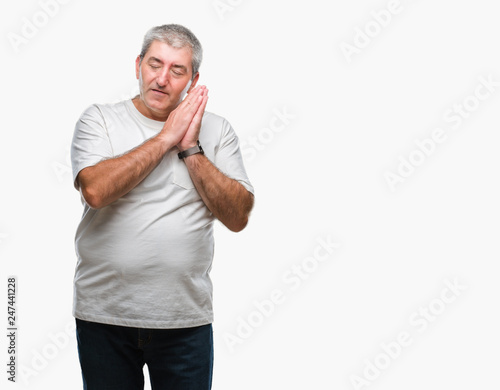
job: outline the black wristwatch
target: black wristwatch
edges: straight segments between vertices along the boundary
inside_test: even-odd
[[[183,159],[186,157],[199,153],[204,154],[204,152],[198,139],[196,146],[190,148],[178,153],[178,155],[179,159]]]

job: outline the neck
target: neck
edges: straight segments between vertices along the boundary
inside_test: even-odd
[[[168,117],[172,110],[169,110],[165,112],[157,112],[152,110],[144,104],[144,103],[140,97],[140,95],[138,95],[132,99],[133,104],[140,113],[148,118],[158,121],[165,122],[168,118]]]

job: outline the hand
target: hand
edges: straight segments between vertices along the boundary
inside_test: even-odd
[[[208,89],[204,86],[200,86],[200,93],[197,98],[199,105],[197,110],[186,132],[183,137],[177,145],[178,149],[181,151],[188,149],[197,145],[198,140],[203,116],[208,99]]]
[[[173,146],[179,144],[188,131],[198,112],[203,103],[203,94],[205,94],[206,96],[205,87],[195,87],[188,95],[170,114],[161,131],[159,137],[167,142],[168,144]],[[201,125],[201,119],[199,121]]]

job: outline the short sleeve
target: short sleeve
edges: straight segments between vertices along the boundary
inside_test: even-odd
[[[222,171],[225,175],[241,183],[249,192],[254,193],[253,187],[248,178],[243,162],[243,160],[239,145],[239,140],[232,126],[225,120],[223,120],[222,127],[222,134],[218,149],[215,155],[215,160],[214,162],[217,168]]]
[[[71,158],[73,178],[73,183],[81,170],[87,167],[95,165],[104,159],[113,157],[113,153],[104,118],[101,111],[98,106],[93,105],[85,110],[77,122],[75,128],[71,148]]]

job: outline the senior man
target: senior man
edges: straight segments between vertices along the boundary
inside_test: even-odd
[[[74,283],[74,314],[77,324],[78,350],[85,389],[142,389],[144,385],[143,368],[147,363],[152,389],[202,390],[211,388],[213,360],[212,312],[212,286],[209,275],[214,252],[213,223],[216,218],[232,231],[238,232],[246,226],[253,203],[253,189],[244,169],[237,136],[231,126],[224,118],[205,111],[209,92],[205,86],[197,86],[202,49],[198,39],[185,27],[171,24],[152,28],[145,35],[141,53],[136,60],[136,76],[139,81],[140,94],[134,98],[110,105],[95,104],[86,109],[76,124],[71,150],[74,185],[81,194],[84,212],[75,237],[77,261]]]

